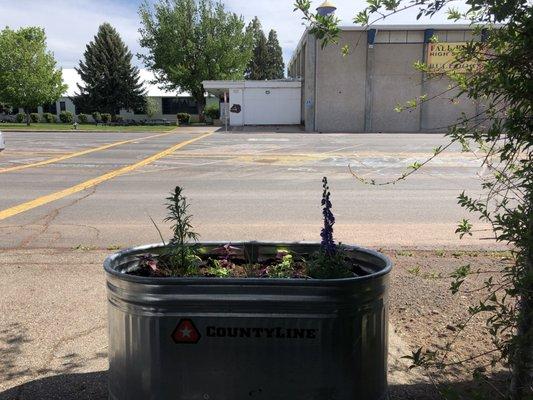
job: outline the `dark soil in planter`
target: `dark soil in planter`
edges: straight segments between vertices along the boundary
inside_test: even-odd
[[[317,278],[309,268],[316,258],[318,254],[298,254],[283,251],[271,256],[261,256],[252,262],[243,248],[226,245],[212,249],[198,248],[193,255],[188,255],[194,259],[190,263],[194,266],[186,269],[180,267],[176,261],[180,257],[173,253],[170,247],[167,252],[159,254],[147,253],[138,256],[138,262],[136,266],[128,269],[126,273],[134,276],[151,277],[207,277],[230,278],[275,278],[310,279]],[[349,278],[369,275],[374,272],[351,257],[349,252],[340,250],[336,261],[340,261],[344,272],[333,278]]]

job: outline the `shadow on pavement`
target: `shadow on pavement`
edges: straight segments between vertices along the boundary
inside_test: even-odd
[[[100,372],[58,375],[39,379],[25,383],[0,393],[0,400],[107,400],[108,396],[107,387],[107,371],[98,371]]]
[[[0,393],[0,400],[107,400],[108,396],[107,387],[107,371],[98,371],[100,372],[67,374],[52,376],[31,381]],[[414,383],[416,384],[390,385],[390,400],[432,400],[443,399],[436,387],[429,383]],[[452,390],[457,391],[458,399],[487,398],[491,397],[474,397],[472,390],[486,389],[488,386],[472,381],[456,382],[451,385]],[[495,377],[500,383],[504,383],[506,376],[499,375]]]
[[[227,133],[286,133],[305,133],[304,127],[300,125],[262,125],[252,126],[246,125],[248,126],[236,126],[228,127]],[[226,131],[224,126],[218,128],[216,132],[225,133]]]
[[[31,342],[27,338],[21,325],[17,323],[13,323],[0,330],[0,378],[7,381],[25,376],[29,371],[29,369],[22,369],[18,367],[17,362],[18,359],[22,353],[22,346],[26,343]]]

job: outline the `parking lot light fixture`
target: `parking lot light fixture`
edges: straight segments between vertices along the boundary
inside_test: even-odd
[[[324,16],[332,14],[336,11],[337,7],[331,2],[328,0],[326,0],[316,9],[319,15]]]

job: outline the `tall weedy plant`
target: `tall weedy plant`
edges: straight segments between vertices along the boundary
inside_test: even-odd
[[[167,208],[169,215],[165,218],[165,222],[172,222],[173,236],[169,243],[167,256],[170,256],[168,267],[172,270],[174,275],[191,275],[197,272],[199,261],[194,246],[191,246],[191,242],[197,242],[199,235],[192,230],[191,217],[188,210],[189,205],[181,187],[176,186],[175,190],[167,199]]]

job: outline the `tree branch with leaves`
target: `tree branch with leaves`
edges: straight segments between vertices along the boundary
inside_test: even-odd
[[[29,27],[21,28],[15,31],[7,27],[0,32],[0,102],[5,103],[12,107],[23,107],[26,114],[26,123],[30,126],[30,110],[41,105],[55,103],[67,89],[67,85],[63,84],[61,70],[58,68],[52,52],[47,50],[45,33],[43,29],[38,27]]]
[[[243,18],[225,10],[223,3],[210,0],[161,0],[154,4],[147,2],[143,3],[139,12],[141,18],[140,43],[146,50],[146,54],[139,55],[147,67],[155,73],[155,83],[168,90],[181,91],[189,91],[196,100],[198,113],[202,116],[206,103],[202,81],[207,80],[226,80],[243,79],[245,69],[251,57],[252,39],[244,30]]]
[[[533,122],[533,92],[532,78],[533,72],[533,6],[528,0],[469,0],[465,12],[454,8],[451,0],[369,0],[366,8],[355,15],[354,22],[368,27],[390,15],[412,8],[418,8],[417,19],[423,16],[432,17],[447,7],[448,18],[453,21],[468,20],[476,37],[456,51],[452,70],[445,75],[458,90],[452,95],[456,98],[465,95],[483,105],[484,109],[475,116],[462,115],[447,131],[448,144],[438,148],[425,161],[415,163],[397,179],[387,182],[361,178],[352,167],[352,174],[362,182],[373,185],[395,184],[420,170],[433,159],[455,143],[465,152],[471,152],[482,160],[484,172],[481,178],[484,191],[480,196],[471,196],[463,192],[458,196],[458,203],[481,220],[491,224],[496,241],[508,244],[512,252],[512,261],[502,265],[500,273],[485,280],[482,289],[488,291],[485,300],[468,310],[470,317],[459,326],[459,334],[463,331],[462,327],[476,315],[485,315],[487,329],[493,339],[494,349],[499,355],[498,359],[507,363],[513,371],[508,393],[502,393],[485,379],[496,395],[516,400],[529,399],[533,396]],[[322,41],[323,46],[337,41],[340,32],[334,17],[326,19],[310,12],[310,1],[297,0],[295,4],[311,27],[309,31]],[[434,352],[420,348],[409,357],[413,363],[440,371],[448,364]],[[464,266],[452,274],[451,293],[460,293],[462,284],[473,272]],[[396,108],[398,112],[417,107],[422,103],[433,100],[426,97],[409,100]],[[460,222],[456,232],[461,236],[471,234],[474,224],[467,218]],[[422,61],[414,66],[430,78],[443,76],[433,74]],[[460,65],[467,70],[461,72],[453,71]],[[480,377],[480,370],[473,370],[474,377]]]

